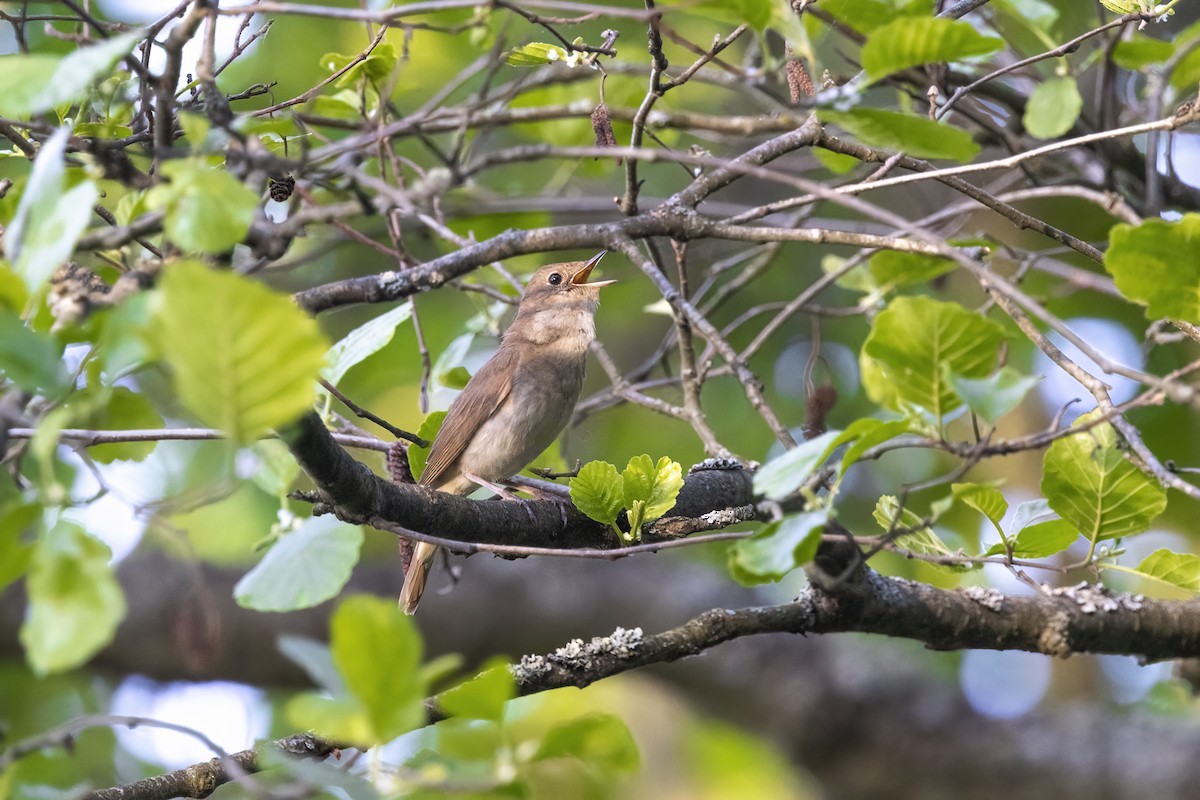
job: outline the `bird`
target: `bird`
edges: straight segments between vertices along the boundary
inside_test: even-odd
[[[430,450],[419,485],[454,495],[468,495],[482,485],[503,496],[512,497],[499,485],[528,465],[556,439],[569,422],[583,385],[588,350],[595,337],[595,319],[600,289],[616,281],[587,281],[607,250],[589,259],[544,266],[532,275],[518,304],[516,316],[502,336],[498,349],[470,380],[451,405]],[[437,545],[417,541],[404,580],[399,602],[406,614],[413,614],[420,600]]]

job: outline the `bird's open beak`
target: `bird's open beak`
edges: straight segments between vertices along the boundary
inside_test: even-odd
[[[599,288],[605,286],[610,285],[616,282],[615,280],[600,281],[588,283],[588,277],[594,268],[606,254],[609,251],[605,250],[592,257],[584,265],[571,279],[572,285],[585,285],[589,287]]]

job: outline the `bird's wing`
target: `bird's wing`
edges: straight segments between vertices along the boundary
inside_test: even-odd
[[[516,349],[502,346],[471,379],[452,404],[433,444],[420,480],[421,485],[436,486],[447,470],[462,454],[479,428],[495,412],[510,393],[519,355]]]

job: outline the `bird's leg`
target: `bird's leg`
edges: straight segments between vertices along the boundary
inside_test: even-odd
[[[568,521],[566,507],[570,503],[569,490],[565,487],[559,487],[551,484],[544,487],[540,486],[512,485],[504,486],[494,482],[485,480],[469,472],[464,472],[463,475],[472,481],[492,491],[503,499],[521,502],[525,508],[531,523],[536,522],[533,512],[524,499],[515,495],[514,490],[518,489],[533,494],[535,498],[554,502],[559,509],[561,525],[565,529]]]
[[[516,501],[521,499],[510,489],[495,482],[486,480],[470,472],[462,472],[463,476],[475,483],[493,492],[497,495],[506,500]]]

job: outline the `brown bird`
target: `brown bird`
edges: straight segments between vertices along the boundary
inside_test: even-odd
[[[582,388],[588,349],[595,336],[594,316],[599,304],[599,289],[615,281],[586,282],[606,250],[588,260],[549,265],[538,270],[529,281],[518,307],[516,317],[503,335],[498,350],[471,379],[452,404],[428,456],[419,484],[450,494],[467,495],[481,485],[503,494],[499,485],[529,464],[553,442],[569,421]],[[414,613],[423,592],[437,545],[417,542],[399,600],[406,613]]]

